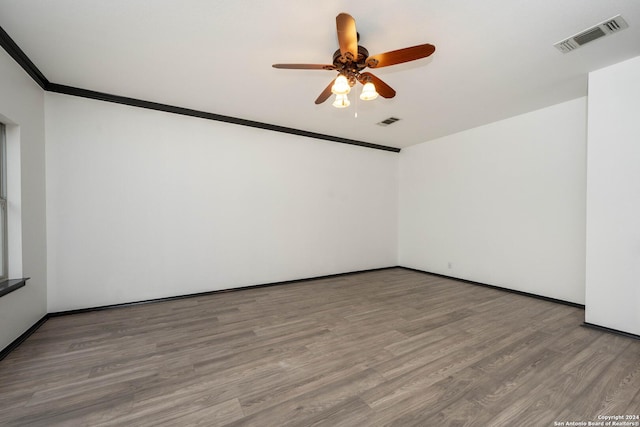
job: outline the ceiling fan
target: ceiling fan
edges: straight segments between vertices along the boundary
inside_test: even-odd
[[[414,46],[370,56],[368,51],[365,47],[358,45],[359,38],[354,18],[347,13],[340,13],[336,18],[336,23],[339,48],[333,55],[333,64],[273,64],[273,68],[286,69],[298,69],[338,71],[338,76],[324,90],[314,102],[320,104],[327,100],[333,93],[337,96],[333,106],[340,108],[347,107],[350,103],[347,96],[351,88],[358,82],[364,85],[360,98],[364,100],[374,99],[379,95],[385,98],[393,98],[396,94],[395,90],[370,72],[362,72],[366,68],[377,68],[389,66],[411,61],[427,57],[435,52],[435,46],[428,44]]]

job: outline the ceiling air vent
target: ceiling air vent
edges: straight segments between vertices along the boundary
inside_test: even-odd
[[[567,53],[576,49],[590,42],[599,38],[613,34],[628,27],[628,25],[624,19],[619,15],[618,15],[600,23],[564,40],[555,43],[554,46],[563,53]]]
[[[376,124],[382,126],[387,126],[392,124],[400,120],[399,118],[391,117],[388,118]]]

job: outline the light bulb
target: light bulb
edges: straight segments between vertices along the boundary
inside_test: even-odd
[[[351,88],[347,79],[344,75],[339,75],[335,80],[334,85],[333,85],[331,90],[333,94],[340,95],[347,94],[350,92]]]
[[[337,108],[345,108],[349,106],[350,102],[346,94],[337,94],[335,100],[332,105]]]
[[[360,99],[366,101],[376,99],[378,96],[378,94],[373,83],[369,82],[368,82],[364,84],[362,91],[360,95]]]

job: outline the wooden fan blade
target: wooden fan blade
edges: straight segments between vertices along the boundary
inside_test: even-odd
[[[403,63],[427,57],[435,52],[435,46],[428,44],[424,44],[397,50],[370,56],[366,61],[367,66],[371,68],[378,68]]]
[[[318,97],[315,101],[315,104],[320,104],[324,102],[332,95],[332,91],[331,90],[334,83],[333,79],[329,84]]]
[[[336,66],[327,64],[273,64],[272,67],[280,69],[300,69],[321,70],[334,70]]]
[[[358,46],[356,26],[354,18],[346,13],[340,13],[336,18],[337,33],[341,54],[346,57],[349,53],[351,57],[346,59],[355,60],[358,54]]]
[[[359,81],[363,84],[369,81],[373,83],[379,95],[385,98],[392,98],[396,96],[396,91],[380,79],[374,75],[368,72],[360,73]]]

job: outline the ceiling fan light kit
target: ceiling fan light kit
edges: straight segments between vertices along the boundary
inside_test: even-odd
[[[351,88],[347,79],[344,75],[339,75],[335,80],[331,90],[332,93],[338,95],[345,95],[350,92]]]
[[[373,100],[377,98],[379,94],[377,92],[373,83],[369,82],[368,82],[364,84],[360,97],[360,99],[366,101]]]
[[[346,94],[337,94],[335,100],[332,105],[337,108],[345,108],[349,106],[350,102]]]
[[[338,77],[328,85],[315,101],[316,105],[326,101],[334,93],[336,98],[332,105],[337,108],[347,108],[350,103],[347,96],[353,86],[358,82],[364,86],[359,99],[366,101],[376,99],[379,95],[385,98],[393,98],[396,94],[395,90],[371,73],[362,71],[366,68],[377,68],[394,65],[427,57],[435,53],[435,46],[428,44],[419,45],[370,56],[368,50],[362,46],[358,45],[359,35],[356,30],[355,19],[348,14],[342,13],[336,17],[336,24],[339,48],[333,55],[333,64],[273,64],[273,68],[294,69],[305,69],[338,71]]]

